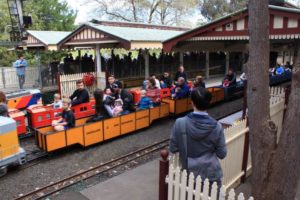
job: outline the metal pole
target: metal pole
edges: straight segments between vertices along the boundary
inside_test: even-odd
[[[206,68],[205,73],[206,79],[209,79],[209,53],[207,50],[206,55],[206,61],[205,70]]]
[[[42,83],[42,79],[41,66],[41,59],[40,50],[38,50],[38,56],[37,54],[38,58],[38,62],[39,74],[39,82],[41,89],[43,87]]]

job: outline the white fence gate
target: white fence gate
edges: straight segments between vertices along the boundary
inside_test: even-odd
[[[78,74],[60,75],[60,82],[61,96],[65,96],[67,97],[71,96],[76,89],[76,81],[80,80],[84,79],[83,78],[86,73],[78,73]],[[95,80],[93,85],[91,86],[86,87],[86,88],[89,92],[90,96],[91,96],[97,87],[96,80]],[[94,75],[95,77],[95,73],[91,73]]]
[[[190,173],[188,178],[186,170],[181,171],[179,167],[174,168],[173,164],[170,164],[169,169],[169,173],[166,179],[166,183],[168,183],[168,200],[218,200],[236,200],[236,194],[232,188],[227,196],[226,189],[223,185],[220,189],[218,193],[218,187],[215,182],[211,187],[211,192],[209,192],[210,188],[210,184],[208,179],[202,180],[200,176],[196,177],[196,182],[193,173]],[[237,200],[246,200],[242,192],[237,196]],[[250,197],[249,200],[254,200],[253,197]]]
[[[239,122],[239,123],[224,130],[227,148],[228,153],[224,160],[220,160],[224,176],[222,182],[224,185],[220,191],[220,200],[225,200],[225,191],[230,188],[237,186],[240,182],[241,177],[246,173],[242,169],[243,156],[245,145],[245,138],[246,134],[249,130],[245,119]],[[170,157],[170,165],[169,174],[166,179],[166,182],[169,183],[169,200],[182,200],[186,198],[185,194],[187,191],[188,199],[193,199],[194,195],[196,200],[204,200],[208,199],[212,200],[216,200],[216,186],[212,186],[212,193],[211,197],[208,197],[208,185],[204,189],[202,193],[200,190],[202,181],[200,177],[197,177],[196,184],[196,188],[194,188],[194,176],[190,174],[189,183],[187,183],[186,172],[180,170],[181,166],[178,153]],[[274,121],[278,128],[278,139],[282,128],[283,118],[285,106],[285,93],[283,88],[270,88],[270,112],[271,120]],[[251,155],[249,150],[247,169],[247,175],[250,175],[251,165]],[[233,190],[231,190],[228,196],[228,200],[235,199],[235,195]],[[244,199],[243,194],[239,194],[238,200]],[[210,184],[206,180],[207,184]]]
[[[0,70],[0,88],[5,88],[10,89],[8,88],[17,89],[19,88],[19,82],[18,77],[16,73],[16,68],[10,67],[1,67]],[[32,88],[40,86],[39,85],[39,72],[38,68],[34,67],[27,67],[26,69],[25,78],[25,82],[24,87],[28,87]]]

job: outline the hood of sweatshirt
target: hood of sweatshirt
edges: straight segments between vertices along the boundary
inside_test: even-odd
[[[208,136],[216,128],[218,124],[217,121],[208,115],[204,115],[196,114],[192,112],[193,113],[190,113],[186,116],[190,119],[188,121],[187,119],[187,124],[186,126],[187,132],[192,138],[196,140],[200,140]]]

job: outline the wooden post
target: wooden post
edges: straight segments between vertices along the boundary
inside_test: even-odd
[[[167,200],[168,198],[168,187],[165,181],[166,176],[168,175],[169,163],[168,157],[169,153],[168,150],[165,149],[160,152],[160,154],[162,159],[160,160],[159,173],[159,200]]]
[[[183,52],[180,52],[179,55],[180,61],[180,65],[182,65],[183,67],[184,63],[184,56]]]
[[[145,79],[146,79],[150,76],[149,71],[149,53],[147,49],[146,48],[143,52],[143,54],[145,62]]]
[[[230,53],[228,52],[226,52],[226,66],[225,75],[228,74],[229,68],[229,66],[230,62],[229,64],[230,60]]]
[[[207,50],[206,55],[206,63],[205,68],[206,70],[205,75],[206,79],[209,79],[209,53]]]

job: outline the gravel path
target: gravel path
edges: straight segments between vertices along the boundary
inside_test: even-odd
[[[8,172],[8,174],[0,179],[1,200],[12,199],[22,193],[24,194],[36,188],[41,187],[52,182],[57,181],[64,177],[69,176],[77,172],[110,160],[117,157],[136,150],[162,140],[169,138],[170,130],[174,122],[175,118],[167,118],[154,122],[149,128],[100,144],[85,149],[81,147],[72,147],[54,154],[39,164],[23,170],[13,169]],[[207,111],[214,117],[218,118],[222,116],[227,115],[242,108],[242,99],[238,99],[233,101],[215,106]],[[22,142],[28,148],[35,149],[35,147],[30,144],[30,139],[26,139],[26,142]]]

